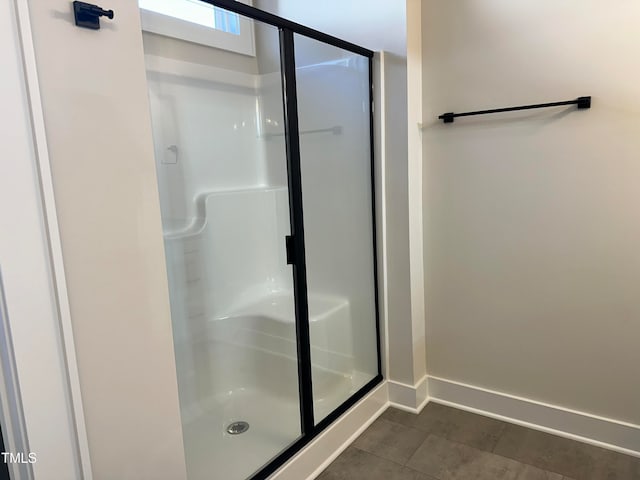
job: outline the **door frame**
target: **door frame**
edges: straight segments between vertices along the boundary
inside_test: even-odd
[[[10,468],[13,479],[47,478],[78,478],[90,480],[92,475],[87,434],[77,364],[54,193],[30,18],[28,0],[11,0],[7,5],[6,13],[15,27],[11,47],[22,65],[9,73],[19,75],[22,91],[14,94],[24,97],[20,105],[4,111],[5,121],[13,117],[27,119],[30,132],[28,145],[16,143],[12,146],[19,155],[18,159],[29,164],[32,172],[31,178],[12,178],[11,182],[18,182],[11,190],[15,204],[23,205],[35,195],[39,209],[30,212],[39,220],[37,230],[29,234],[19,232],[17,241],[29,246],[29,259],[13,256],[13,252],[1,252],[9,266],[15,262],[29,262],[36,267],[43,281],[24,291],[13,288],[14,278],[6,268],[0,285],[0,312],[3,334],[3,352],[0,391],[4,405],[3,426],[6,447],[24,453],[30,448],[36,449],[40,445],[56,445],[55,456],[69,459],[46,472],[47,467],[34,464],[11,464]],[[51,306],[40,318],[29,318],[19,307],[22,301],[44,302],[49,299]],[[19,325],[26,325],[34,329],[42,328],[51,333],[45,340],[39,339],[36,361],[33,348],[37,344],[28,337],[18,334]],[[28,384],[36,385],[44,378],[60,378],[63,384],[60,393],[25,388]],[[59,417],[58,423],[65,425],[64,432],[57,428],[33,428],[32,422],[53,416]],[[37,372],[23,366],[35,363],[39,366]]]

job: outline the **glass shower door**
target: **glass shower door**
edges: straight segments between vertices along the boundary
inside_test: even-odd
[[[301,170],[311,353],[314,418],[317,424],[376,377],[379,371],[378,354],[373,212],[370,106],[370,75],[368,58],[320,41],[296,34],[294,38]]]
[[[255,58],[148,32],[143,33],[168,275],[182,424],[189,480],[217,478],[234,480],[248,478],[301,436],[296,330],[291,266],[287,264],[285,237],[291,233],[278,28],[240,17],[240,25],[249,24],[257,40]]]

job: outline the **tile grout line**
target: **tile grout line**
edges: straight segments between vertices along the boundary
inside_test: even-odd
[[[434,436],[440,438],[444,438],[428,432],[427,436],[405,463],[404,467],[414,472],[416,472],[429,478],[431,478],[435,480],[445,480],[440,477],[436,477],[430,474],[426,474],[426,473],[411,467],[411,466],[406,465],[409,461],[415,455],[419,449],[427,440],[430,436]]]
[[[495,451],[500,441],[504,436],[508,427],[515,424],[504,423],[506,424],[503,427],[500,435],[490,453],[505,458],[516,461],[525,465],[528,465],[550,473],[554,473],[562,476],[562,480],[566,479],[571,480],[571,477],[569,477],[565,474],[557,471],[551,470],[546,469],[532,463],[525,462],[519,459],[500,454]]]
[[[371,455],[383,460],[391,462],[397,465],[402,467],[406,465],[403,465],[403,464],[391,459],[384,457],[380,455],[363,449],[354,445],[351,445],[351,447],[356,449],[367,454]]]
[[[487,443],[486,449],[463,441],[453,439],[449,436],[451,432],[445,431],[441,434],[437,434],[427,429],[416,426],[415,422],[407,420],[407,424],[399,421],[381,416],[380,421],[399,427],[407,431],[405,432],[399,432],[396,438],[398,438],[412,430],[424,437],[417,447],[410,454],[407,459],[402,462],[385,457],[379,454],[368,451],[354,445],[356,449],[380,459],[388,461],[394,464],[409,470],[436,480],[443,480],[440,478],[436,478],[408,465],[408,464],[415,456],[418,451],[428,439],[432,435],[437,438],[484,453],[507,460],[512,461],[520,465],[528,466],[545,473],[547,478],[551,475],[557,475],[563,480],[576,480],[571,476],[566,473],[558,471],[553,466],[551,470],[548,465],[543,466],[535,461],[525,460],[503,453],[499,453],[497,448],[505,439],[511,425],[515,425],[508,422],[501,421],[501,425],[495,436],[492,443]],[[417,419],[421,415],[411,415]],[[484,429],[480,431],[486,433]]]
[[[415,430],[423,431],[424,433],[424,430],[419,429],[412,426],[409,426],[390,419],[386,418],[381,415],[379,418],[381,418],[380,419],[393,424],[405,427],[414,429]]]
[[[389,460],[399,465],[406,467],[406,464],[422,445],[431,434],[430,432],[424,430],[409,426],[380,417],[379,421],[380,420],[402,427],[406,429],[412,430],[421,434],[425,434],[424,438],[411,454],[409,456],[406,461],[402,464],[398,462],[368,451],[356,446],[354,441],[353,447],[358,449],[367,453],[369,453],[377,457],[382,459]],[[366,429],[364,433],[362,434],[366,433]]]
[[[564,478],[571,479],[571,477],[569,477],[565,474],[561,472],[556,471],[547,469],[535,464],[527,462],[511,457],[493,452],[488,452],[499,457],[518,462],[518,463],[532,467],[533,467],[542,471],[559,475],[561,475],[563,480]]]
[[[380,420],[399,426],[403,428],[415,431],[421,434],[425,434],[425,437],[423,439],[408,457],[407,460],[402,463],[396,461],[367,450],[365,450],[355,445],[355,441],[351,446],[356,449],[381,459],[389,461],[398,465],[427,476],[424,472],[420,472],[406,465],[408,462],[418,450],[425,442],[430,435],[433,435],[430,432],[412,427],[380,417],[379,421]],[[366,429],[364,433],[362,434],[366,433]]]
[[[432,433],[427,432],[423,430],[413,428],[413,429],[427,434],[425,438],[418,446],[415,450],[403,464],[396,461],[358,447],[354,444],[351,445],[352,448],[373,456],[382,460],[388,461],[394,464],[408,469],[412,471],[431,478],[435,480],[443,480],[442,478],[427,474],[408,465],[407,464],[415,454],[426,441],[431,436],[459,445],[476,450],[476,451],[494,455],[509,460],[514,461],[520,464],[535,468],[546,473],[553,473],[561,476],[563,480],[571,480],[571,477],[567,477],[564,473],[546,469],[539,466],[510,457],[498,454],[493,451],[488,451],[457,441]],[[388,421],[407,428],[412,428],[405,425],[387,420]]]
[[[406,464],[410,461],[420,448],[427,440],[432,434],[428,433],[427,434],[423,440],[411,454],[405,462],[404,465],[405,467],[415,471],[417,470],[413,469]]]
[[[526,462],[519,459],[496,453],[495,451],[500,441],[504,436],[509,426],[514,425],[507,422],[501,421],[502,424],[499,435],[497,436],[496,440],[491,449],[486,450],[470,444],[451,439],[447,436],[444,436],[429,432],[428,430],[424,430],[389,420],[384,418],[386,421],[409,428],[427,433],[427,437],[433,435],[438,438],[446,440],[450,442],[465,446],[483,452],[488,453],[532,467],[545,472],[557,474],[570,480],[573,479],[565,474],[554,470],[549,470],[538,465]],[[416,453],[419,447],[414,452],[409,459]],[[416,417],[420,415],[417,413]],[[424,441],[419,445],[421,446]]]
[[[494,444],[489,453],[494,453],[495,455],[495,450],[500,441],[504,436],[507,429],[508,425],[507,423],[504,423],[501,428],[500,431],[499,435],[498,435]]]
[[[443,479],[430,475],[415,469],[405,464],[400,463],[390,459],[368,451],[358,447],[352,444],[351,447],[385,461],[388,461],[394,464],[412,471],[417,473],[425,477],[429,480],[429,479],[438,480],[443,480]],[[321,475],[328,470],[329,467],[323,471]],[[423,441],[418,448],[425,442]],[[409,459],[413,456],[414,452],[409,458]],[[432,434],[428,434],[427,437],[430,435]]]
[[[556,474],[562,476],[563,478],[572,479],[563,473],[547,469],[527,462],[503,455],[490,451],[483,450],[476,447],[435,434],[432,433],[431,435],[440,439],[459,445],[476,450],[480,452],[486,453],[509,460],[511,460],[526,466],[533,467],[543,472]],[[409,468],[420,473],[424,474],[424,473],[407,466]]]

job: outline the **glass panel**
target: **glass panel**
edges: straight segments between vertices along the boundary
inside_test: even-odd
[[[368,58],[296,34],[294,41],[297,80],[304,220],[315,419],[317,423],[376,376],[378,371],[374,277],[370,140],[369,70]]]
[[[278,29],[254,22],[260,48],[254,58],[145,33],[144,41],[166,255],[177,371],[188,478],[245,479],[300,437],[297,359],[291,267],[286,264],[285,237],[290,231]]]

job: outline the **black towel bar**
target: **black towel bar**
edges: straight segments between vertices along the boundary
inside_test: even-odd
[[[479,115],[513,111],[552,107],[576,104],[578,109],[589,109],[591,106],[591,96],[584,96],[573,100],[540,104],[511,107],[478,111],[459,113],[455,113],[451,112],[442,114],[437,118],[442,119],[444,123],[454,123],[454,118],[459,117]]]

